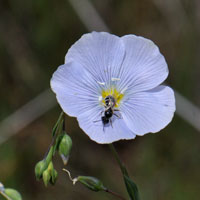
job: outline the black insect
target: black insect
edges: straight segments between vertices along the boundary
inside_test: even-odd
[[[101,117],[102,121],[104,125],[108,124],[110,121],[112,127],[112,123],[111,118],[113,115],[113,109],[110,107],[108,108],[104,111],[104,116]]]
[[[114,97],[110,95],[106,97],[105,100],[105,104],[104,108],[105,106],[104,116],[101,117],[102,122],[104,127],[103,126],[103,131],[105,126],[106,125],[110,123],[113,128],[112,123],[112,119],[111,119],[113,115],[117,116],[119,118],[121,117],[119,116],[115,113],[113,112],[115,111],[119,111],[118,109],[114,108],[116,104],[116,101]]]
[[[103,100],[105,100],[105,104],[104,106],[105,110],[103,112],[102,110],[101,116],[104,112],[104,114],[101,118],[102,124],[103,122],[103,132],[104,130],[105,125],[109,124],[110,123],[113,128],[112,123],[112,119],[111,119],[113,115],[117,116],[119,118],[121,117],[119,116],[115,113],[113,112],[115,111],[119,111],[119,110],[114,108],[116,104],[116,101],[114,97],[110,95],[109,95]],[[99,121],[101,120],[98,120],[98,122]],[[93,121],[96,122],[97,122],[97,121]]]
[[[102,116],[101,119],[104,125],[108,124],[109,123],[109,119],[104,116]]]

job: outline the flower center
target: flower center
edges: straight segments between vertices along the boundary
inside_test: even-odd
[[[112,96],[113,97],[115,101],[115,106],[113,107],[119,107],[120,103],[124,96],[124,94],[119,92],[116,88],[112,87],[110,89],[102,90],[101,95],[102,95],[102,99],[101,102],[104,106],[106,105],[105,98],[109,96]]]

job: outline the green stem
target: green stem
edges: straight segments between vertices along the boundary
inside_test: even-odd
[[[119,165],[122,173],[123,175],[124,182],[128,193],[131,200],[139,200],[139,195],[138,191],[137,186],[130,178],[128,174],[128,172],[125,166],[120,159],[118,154],[113,144],[109,144],[110,149]]]
[[[113,144],[111,144],[113,143],[109,144],[110,149],[114,156],[123,174],[126,174],[128,177],[128,173],[126,169],[119,156]]]
[[[63,125],[62,129],[64,132],[66,127],[65,126],[65,114],[63,112]]]
[[[13,200],[9,198],[4,192],[0,191],[0,193],[4,198],[8,200]]]
[[[53,135],[54,135],[57,129],[59,124],[60,124],[61,120],[63,120],[64,114],[64,113],[62,110],[57,121],[55,125],[54,126],[52,132],[53,130]]]
[[[55,144],[57,136],[57,135],[62,131],[60,130],[65,128],[65,115],[63,111],[60,113],[60,114],[58,119],[53,129],[53,134],[54,132],[52,140],[49,146],[47,151],[44,156],[44,160],[46,158],[52,146]],[[62,120],[63,120],[63,125],[61,126],[59,126]]]

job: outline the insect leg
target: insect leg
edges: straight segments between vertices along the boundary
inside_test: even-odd
[[[97,121],[92,121],[95,123],[100,121],[102,120],[95,120]]]
[[[110,118],[109,120],[112,128],[113,128],[112,120]]]
[[[119,115],[115,113],[112,114],[114,115],[120,119],[123,119],[120,113],[120,115]]]
[[[103,132],[105,132],[105,125],[103,123]]]
[[[95,123],[103,120],[94,120],[96,121],[92,121]],[[100,115],[102,116],[102,115],[104,111],[101,111]]]

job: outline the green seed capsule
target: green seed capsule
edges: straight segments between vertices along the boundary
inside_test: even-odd
[[[63,154],[64,156],[68,156],[70,153],[72,146],[72,141],[70,137],[70,136],[65,133],[62,138],[59,145],[59,154],[61,155]]]
[[[11,200],[22,200],[22,198],[19,192],[15,190],[10,188],[6,188],[4,192]]]
[[[91,190],[94,191],[98,192],[99,191],[106,190],[106,189],[103,184],[100,180],[94,177],[88,176],[78,176],[77,179],[77,181],[81,182],[84,185]]]
[[[54,149],[55,148],[51,147],[45,159],[42,160],[37,163],[35,167],[35,174],[38,181],[41,177],[42,179],[42,175],[45,170],[46,170],[49,165],[50,161],[51,162],[53,154]]]
[[[62,137],[62,138],[59,144],[58,151],[63,161],[64,165],[66,165],[68,161],[70,152],[72,147],[72,141],[70,137],[70,136],[65,133]]]
[[[48,169],[47,169],[43,172],[42,176],[45,187],[46,185],[46,188],[51,178],[51,175]]]
[[[40,180],[38,179],[42,178],[42,175],[46,168],[47,167],[46,162],[45,160],[42,160],[38,162],[35,167],[35,174],[37,179]]]
[[[51,173],[51,178],[50,182],[53,186],[54,185],[57,179],[58,174],[56,170],[54,168]]]

